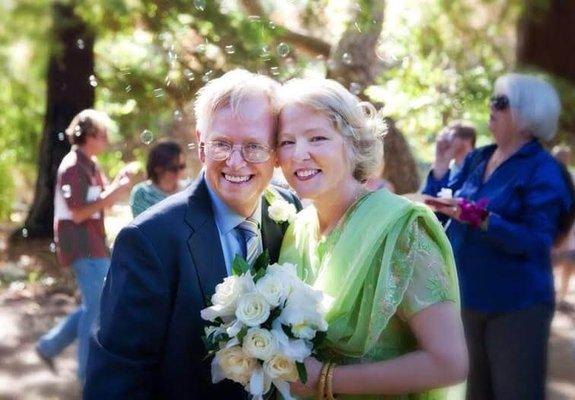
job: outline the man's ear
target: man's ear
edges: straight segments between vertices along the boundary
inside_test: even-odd
[[[201,137],[202,135],[200,131],[198,130],[196,130],[196,137],[197,141],[198,151],[199,158],[202,163],[205,163],[205,154],[204,149],[202,145]]]

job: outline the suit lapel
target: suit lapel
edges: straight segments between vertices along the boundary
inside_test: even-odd
[[[227,274],[224,258],[218,231],[215,221],[212,208],[210,196],[204,179],[200,178],[190,197],[188,207],[185,218],[186,223],[192,228],[192,233],[187,242],[193,263],[202,291],[204,299],[210,299],[215,290],[215,286],[223,281]]]

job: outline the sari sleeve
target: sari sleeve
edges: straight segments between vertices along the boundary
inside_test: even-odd
[[[397,310],[398,317],[407,320],[417,313],[434,304],[447,301],[457,303],[458,299],[450,278],[454,271],[450,271],[449,263],[443,257],[439,246],[434,241],[420,220],[416,218],[398,239],[398,244],[392,256],[392,263],[409,263],[412,267],[412,274]]]

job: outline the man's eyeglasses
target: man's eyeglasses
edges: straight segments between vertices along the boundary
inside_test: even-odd
[[[206,156],[215,161],[224,161],[228,159],[234,150],[239,149],[245,161],[253,163],[262,163],[269,160],[272,152],[274,151],[271,147],[264,145],[255,143],[239,144],[233,144],[225,141],[216,140],[205,143],[201,143],[200,146],[204,149]]]
[[[185,163],[181,163],[183,164],[171,165],[166,168],[167,171],[171,172],[176,173],[186,168],[186,164]]]
[[[496,96],[492,96],[490,99],[490,106],[494,108],[495,110],[499,111],[503,111],[507,109],[510,105],[509,98],[505,95],[500,95]]]

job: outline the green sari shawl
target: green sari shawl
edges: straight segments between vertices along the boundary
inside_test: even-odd
[[[334,301],[326,316],[329,325],[325,357],[342,364],[387,360],[417,349],[417,343],[406,321],[417,312],[433,304],[444,301],[453,301],[459,309],[459,292],[453,255],[450,244],[434,214],[425,205],[417,204],[382,189],[365,195],[349,208],[332,232],[323,239],[319,240],[319,224],[315,208],[309,207],[301,211],[289,228],[283,242],[279,261],[296,264],[300,277],[332,297]],[[339,399],[448,399],[447,389],[436,389],[422,393],[400,396],[338,396]]]

